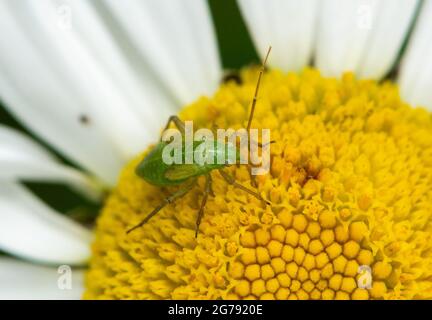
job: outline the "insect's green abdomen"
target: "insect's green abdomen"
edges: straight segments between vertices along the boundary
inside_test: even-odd
[[[215,169],[223,168],[226,164],[226,160],[221,163],[217,163],[218,155],[223,151],[226,159],[230,151],[231,152],[236,151],[234,147],[228,145],[220,144],[215,141],[211,149],[207,151],[214,157],[214,164],[205,163],[201,165],[195,162],[189,164],[185,163],[185,158],[186,152],[184,144],[182,148],[182,164],[166,164],[163,160],[163,151],[167,144],[166,142],[159,142],[141,162],[136,169],[136,174],[149,183],[156,186],[163,186],[178,185],[191,178],[203,175]],[[192,150],[194,150],[201,142],[195,142]]]

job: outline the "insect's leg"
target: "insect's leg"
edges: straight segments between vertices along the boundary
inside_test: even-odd
[[[169,196],[165,198],[161,204],[160,204],[154,209],[139,223],[125,232],[128,234],[136,229],[137,229],[141,227],[145,224],[155,215],[162,209],[167,205],[173,203],[176,199],[181,197],[185,195],[192,189],[195,184],[196,180],[195,180],[183,189],[181,189]]]
[[[259,148],[262,148],[270,144],[272,144],[276,142],[275,140],[271,140],[271,141],[265,144],[263,144],[259,142],[257,142],[257,144]]]
[[[260,148],[267,147],[265,146],[272,144],[277,142],[274,140],[272,140],[264,144],[263,144],[260,142],[255,141],[254,139],[250,138],[250,142],[251,144],[255,144]]]
[[[202,218],[204,212],[204,208],[208,198],[209,193],[211,192],[211,188],[212,180],[210,175],[208,173],[206,176],[206,180],[204,193],[203,198],[201,202],[200,208],[198,212],[197,220],[196,221],[196,225],[195,238],[197,238],[199,230],[199,228]]]
[[[219,129],[217,125],[213,122],[212,123],[212,129],[211,129],[214,135],[217,136],[217,130]]]
[[[262,76],[264,72],[266,63],[271,50],[271,46],[270,46],[265,57],[263,62],[261,68],[258,78],[256,86],[255,91],[252,102],[252,105],[247,127],[247,132],[249,132],[253,118],[256,104],[259,90],[261,79]]]
[[[255,188],[257,188],[258,185],[256,180],[256,176],[252,174],[252,165],[248,165],[248,169],[249,175],[251,182],[252,186]]]
[[[214,194],[213,186],[212,182],[213,182],[210,173],[209,175],[210,184],[209,189],[209,194],[214,197],[215,197],[215,192]]]
[[[165,132],[169,127],[171,123],[175,123],[174,124],[177,128],[183,135],[185,132],[185,125],[183,121],[176,115],[171,115],[173,116],[170,116],[165,127],[164,128],[162,132],[162,136],[164,131]],[[162,137],[161,138],[162,140]]]
[[[244,186],[239,183],[236,182],[235,179],[223,171],[224,170],[219,169],[218,171],[225,180],[228,183],[234,186],[235,187],[240,189],[250,194],[259,200],[263,201],[264,202],[269,205],[272,204],[268,201],[267,201],[261,197],[258,193],[252,190],[251,190]]]

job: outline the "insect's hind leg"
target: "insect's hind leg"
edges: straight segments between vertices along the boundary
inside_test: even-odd
[[[269,205],[271,204],[270,202],[264,199],[256,192],[250,189],[235,181],[235,179],[223,171],[224,170],[218,169],[219,172],[226,182],[250,194],[259,200],[264,202]]]
[[[155,215],[167,205],[172,203],[177,199],[181,197],[186,195],[193,187],[196,183],[196,179],[188,185],[183,189],[181,189],[176,192],[165,198],[161,204],[160,204],[152,211],[139,223],[126,231],[127,234],[141,227],[145,224]]]
[[[167,123],[162,132],[161,139],[162,140],[163,133],[170,127],[171,123],[175,123],[174,124],[177,128],[183,135],[185,132],[185,125],[183,121],[176,115],[171,115],[168,119]]]
[[[198,212],[196,223],[195,239],[196,238],[197,238],[199,230],[199,226],[200,226],[204,211],[204,208],[208,198],[208,195],[212,193],[212,179],[209,173],[206,176],[206,180],[204,193],[203,198],[201,202],[200,208]]]

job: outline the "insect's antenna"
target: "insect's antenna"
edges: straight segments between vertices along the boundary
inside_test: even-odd
[[[261,68],[258,78],[257,83],[255,90],[254,96],[252,101],[252,105],[250,114],[247,127],[247,131],[249,134],[249,132],[253,118],[256,104],[259,90],[261,79],[263,72],[264,72],[266,63],[272,48],[273,47],[269,46],[267,53],[263,62]]]

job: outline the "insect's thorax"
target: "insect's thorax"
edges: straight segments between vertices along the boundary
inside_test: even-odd
[[[239,157],[239,152],[236,147],[228,143],[223,143],[216,141],[209,141],[207,142],[197,141],[190,145],[184,143],[176,150],[173,146],[166,142],[159,142],[145,157],[139,164],[136,169],[136,174],[152,185],[161,186],[177,185],[182,183],[191,178],[207,174],[213,170],[222,168],[230,164],[235,164]],[[207,143],[205,147],[202,143]]]

